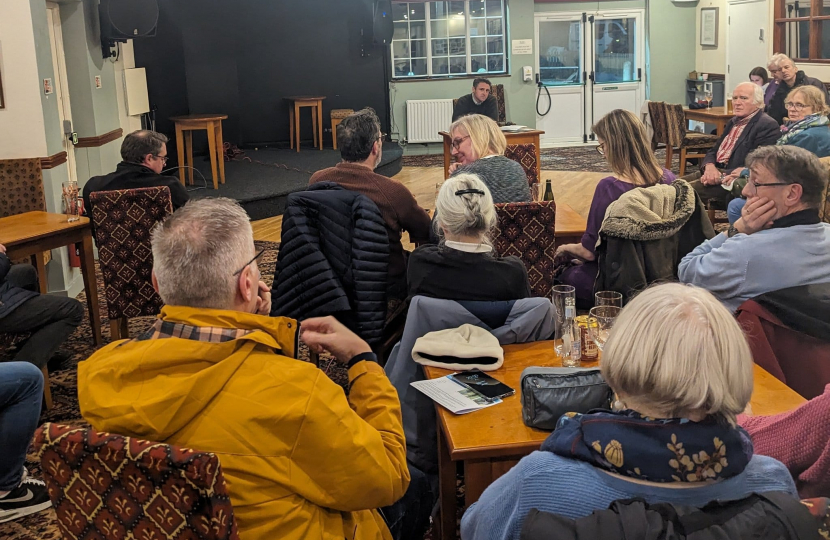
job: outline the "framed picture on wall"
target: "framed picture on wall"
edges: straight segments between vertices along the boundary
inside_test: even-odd
[[[712,8],[701,8],[700,15],[700,46],[712,46],[717,47],[718,29],[718,10],[717,6]]]

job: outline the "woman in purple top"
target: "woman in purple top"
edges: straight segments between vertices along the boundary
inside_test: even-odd
[[[597,151],[604,156],[614,174],[603,179],[597,185],[590,209],[585,233],[580,244],[565,244],[558,248],[555,257],[557,264],[573,261],[574,265],[566,269],[559,278],[560,283],[575,286],[577,300],[581,308],[593,306],[593,288],[598,269],[595,254],[596,245],[607,208],[624,193],[638,187],[646,187],[659,183],[670,183],[676,178],[673,173],[661,167],[652,150],[642,123],[633,113],[618,108],[605,116],[592,128],[599,141]]]

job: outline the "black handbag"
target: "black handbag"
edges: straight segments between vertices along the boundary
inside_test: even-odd
[[[554,430],[560,417],[568,412],[585,413],[592,409],[609,409],[613,398],[613,392],[602,377],[599,369],[591,368],[528,367],[521,373],[521,393],[523,421],[527,426],[550,431]]]

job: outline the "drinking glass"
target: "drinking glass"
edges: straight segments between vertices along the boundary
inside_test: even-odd
[[[616,306],[607,306],[596,306],[589,311],[588,332],[589,336],[596,344],[599,349],[603,349],[615,320],[623,308]]]
[[[78,221],[80,216],[79,189],[76,181],[62,182],[62,196],[64,208],[64,212],[67,216],[67,221],[70,222]]]
[[[541,188],[541,184],[537,182],[531,185],[531,191],[532,201],[541,201],[543,194],[543,189]]]
[[[622,308],[623,306],[623,298],[621,293],[614,291],[600,291],[595,294],[595,306],[616,306]]]
[[[707,108],[711,108],[711,104],[713,99],[713,92],[710,90],[706,90],[708,91],[705,91],[704,97],[707,102]]]
[[[554,337],[558,340],[562,338],[562,333],[564,328],[566,309],[566,299],[571,299],[570,304],[574,306],[575,300],[575,287],[567,285],[554,285],[552,291],[552,302],[554,306],[556,321],[556,332]],[[559,343],[555,348],[557,354],[562,355],[562,347]]]

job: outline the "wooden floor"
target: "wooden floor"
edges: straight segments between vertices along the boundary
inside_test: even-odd
[[[543,182],[551,178],[555,200],[567,204],[586,220],[596,184],[609,173],[558,171],[548,171],[542,170]],[[422,207],[432,210],[436,194],[436,185],[443,181],[443,169],[439,167],[405,167],[394,177],[408,187]],[[254,239],[258,240],[280,242],[282,215],[253,222]],[[409,249],[413,247],[409,242],[408,235],[404,233],[403,242],[405,247]]]

